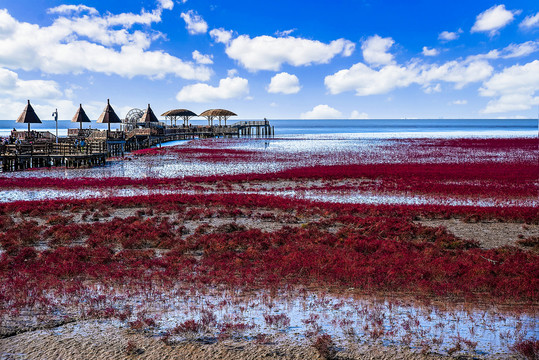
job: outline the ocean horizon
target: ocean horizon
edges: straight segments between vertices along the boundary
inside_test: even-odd
[[[291,119],[270,119],[270,124],[275,127],[275,137],[289,137],[294,138],[299,136],[318,137],[328,136],[333,137],[337,136],[374,138],[423,137],[530,137],[538,136],[538,119],[532,119],[337,119],[321,120]],[[8,136],[13,128],[24,131],[27,127],[12,120],[0,120],[0,137]],[[40,124],[32,124],[31,128],[38,131],[48,131],[55,133],[55,124],[53,120],[45,120]],[[66,136],[68,128],[78,128],[77,124],[73,123],[69,120],[58,120],[58,136]],[[83,128],[107,129],[107,125],[93,122],[88,125],[84,125]],[[203,125],[208,123],[203,119],[196,119],[189,122],[194,125]],[[230,120],[226,123],[230,125],[238,121],[250,121],[248,120]],[[111,129],[119,129],[119,125],[112,125]]]

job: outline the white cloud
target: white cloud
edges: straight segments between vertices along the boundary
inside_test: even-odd
[[[527,56],[535,52],[539,51],[539,41],[526,41],[528,42],[517,44],[511,44],[504,48],[500,50],[494,49],[485,54],[472,55],[466,58],[466,61],[469,62],[477,60],[490,59],[494,59],[505,58],[503,59],[522,57]]]
[[[444,41],[451,41],[455,40],[459,38],[459,34],[463,32],[462,31],[460,28],[457,32],[452,32],[444,31],[439,34],[438,39]]]
[[[429,48],[425,46],[422,48],[422,52],[424,56],[435,56],[439,54],[439,50],[435,49],[436,48],[430,49]]]
[[[397,88],[407,87],[415,83],[427,88],[432,82],[443,81],[455,84],[455,88],[459,89],[470,83],[484,80],[492,74],[493,69],[486,61],[477,60],[469,62],[450,61],[440,65],[422,65],[418,63],[412,63],[405,66],[394,64],[383,66],[379,70],[373,69],[362,63],[358,63],[347,69],[341,70],[332,75],[326,76],[325,83],[331,94],[338,94],[347,91],[355,90],[357,96],[363,96],[387,93]]]
[[[240,77],[228,77],[219,81],[219,86],[215,87],[202,83],[186,86],[181,89],[176,96],[176,99],[181,102],[210,102],[214,101],[245,97],[249,94],[248,80]]]
[[[294,94],[299,92],[301,88],[300,83],[299,85],[299,80],[296,75],[294,75],[284,72],[274,75],[271,80],[267,90],[269,93],[273,93]]]
[[[55,81],[35,80],[24,80],[20,79],[17,73],[6,69],[0,68],[0,94],[18,99],[45,99],[56,98],[62,95],[58,85]]]
[[[159,5],[160,3],[161,8],[168,10],[172,10],[174,6],[174,4],[173,0],[158,0]],[[182,2],[185,3],[186,0]]]
[[[399,87],[407,87],[416,80],[418,73],[416,69],[403,67],[396,65],[386,65],[379,70],[375,70],[362,63],[358,63],[347,69],[341,70],[334,74],[325,77],[325,84],[331,94],[338,94],[346,91],[355,90],[357,95],[362,96],[387,93],[392,90]]]
[[[488,62],[479,60],[469,62],[449,61],[439,66],[437,65],[423,66],[419,74],[417,81],[422,84],[427,84],[434,81],[442,81],[454,83],[456,89],[461,89],[469,83],[478,82],[486,79],[492,74],[493,68]]]
[[[363,112],[360,113],[359,111],[355,110],[353,110],[350,116],[350,119],[369,119],[369,117],[367,113]]]
[[[511,44],[502,50],[502,58],[510,58],[521,57],[529,55],[535,52],[539,51],[539,41],[529,41],[519,44]]]
[[[534,15],[530,15],[525,17],[525,18],[519,25],[519,27],[526,30],[539,27],[539,12]]]
[[[239,73],[237,69],[231,69],[227,70],[227,77],[231,78],[234,77],[238,76]]]
[[[217,41],[227,44],[226,51],[227,55],[231,58],[238,61],[244,67],[251,71],[264,70],[269,70],[278,71],[285,62],[293,66],[304,66],[314,64],[328,63],[334,57],[339,54],[343,56],[350,56],[354,49],[354,44],[348,40],[342,39],[335,40],[327,44],[318,41],[292,37],[283,37],[260,36],[251,38],[247,35],[242,35],[232,40],[222,29],[212,34]]]
[[[535,60],[524,65],[516,65],[506,68],[502,71],[494,75],[487,81],[485,81],[479,91],[480,95],[493,98],[482,111],[484,113],[499,113],[522,110],[527,110],[536,105],[539,105],[539,96],[536,96],[539,89],[539,60]]]
[[[162,78],[168,73],[187,79],[208,80],[211,74],[210,70],[203,66],[197,66],[161,51],[148,51],[151,42],[161,35],[155,32],[129,31],[134,24],[149,25],[160,20],[160,9],[139,14],[128,13],[115,15],[109,14],[103,16],[95,15],[88,15],[67,17],[63,16],[56,19],[51,26],[45,27],[18,21],[5,10],[0,10],[0,66],[12,69],[39,70],[45,73],[58,74],[80,73],[88,71],[119,75],[130,78],[139,75],[155,78]]]
[[[284,37],[288,36],[297,29],[294,29],[296,28],[282,31],[277,31],[276,30],[275,35],[279,37]]]
[[[209,34],[215,41],[219,43],[228,44],[230,41],[232,37],[232,31],[228,31],[222,28],[217,28],[219,29],[212,29]]]
[[[459,105],[465,105],[469,102],[468,101],[464,99],[462,100],[456,100],[452,102],[452,104]]]
[[[194,50],[192,54],[193,59],[199,64],[204,64],[206,65],[213,64],[212,56],[210,55],[205,55],[201,54],[198,50]]]
[[[386,65],[394,63],[393,59],[393,55],[387,52],[392,45],[394,44],[394,40],[391,38],[383,38],[377,35],[375,35],[368,38],[362,45],[363,57],[366,62],[373,65]]]
[[[488,9],[477,16],[476,21],[471,30],[471,32],[488,32],[491,36],[497,33],[499,29],[504,27],[514,20],[514,16],[519,14],[522,11],[518,10],[514,11],[506,10],[505,5],[496,5]]]
[[[84,12],[88,12],[88,13],[93,15],[98,14],[98,12],[95,8],[86,6],[84,5],[61,5],[56,7],[48,9],[47,12],[52,14],[56,13],[57,14],[67,14]]]
[[[193,35],[206,33],[208,29],[208,25],[203,19],[202,17],[192,10],[190,10],[185,13],[181,13],[180,17],[185,21],[188,32]]]
[[[435,86],[425,85],[423,91],[428,94],[438,93],[442,91],[441,84],[439,83],[438,82]]]
[[[339,111],[327,105],[317,105],[310,111],[301,114],[300,117],[302,119],[335,119],[342,118],[342,113]]]

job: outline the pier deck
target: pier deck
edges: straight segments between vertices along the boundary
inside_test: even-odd
[[[19,144],[0,145],[0,171],[7,172],[35,168],[64,166],[70,168],[100,166],[106,163],[107,158],[114,156],[122,156],[127,152],[147,148],[171,141],[201,138],[252,136],[272,136],[274,131],[267,120],[263,121],[242,121],[226,126],[204,126],[200,125],[180,126],[169,126],[149,128],[137,128],[128,132],[120,131],[108,131],[92,129],[68,129],[68,138],[58,138],[58,143],[53,139],[45,139],[41,135],[39,141],[24,141]],[[23,132],[15,132],[16,138],[24,140]],[[86,142],[83,147],[76,141],[82,139]]]

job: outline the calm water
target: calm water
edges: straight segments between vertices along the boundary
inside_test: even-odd
[[[275,129],[275,137],[318,137],[322,136],[339,137],[370,137],[374,138],[415,137],[532,137],[538,135],[538,121],[534,119],[515,120],[511,119],[388,119],[384,120],[270,120]],[[12,120],[0,120],[0,137],[6,137],[13,128],[25,131],[25,126]],[[35,130],[55,132],[55,122],[49,120],[39,124],[33,124],[31,128]],[[66,136],[68,128],[77,128],[77,125],[68,120],[59,120],[58,125],[59,136]],[[93,122],[89,125],[93,128],[106,129],[106,125]],[[191,121],[196,125],[208,124],[204,119]],[[119,128],[113,125],[112,129]],[[235,122],[230,120],[229,124]]]

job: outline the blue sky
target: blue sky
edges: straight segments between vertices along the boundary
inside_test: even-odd
[[[145,108],[149,102],[157,114],[176,108],[186,108],[198,113],[210,108],[227,108],[237,113],[241,119],[340,118],[536,118],[539,104],[539,2],[530,0],[505,2],[480,1],[384,1],[380,0],[298,1],[119,0],[115,1],[0,0],[0,119],[15,119],[29,98],[43,121],[57,108],[61,119],[71,119],[80,102],[93,120],[98,117],[108,99],[122,118],[130,108]]]

